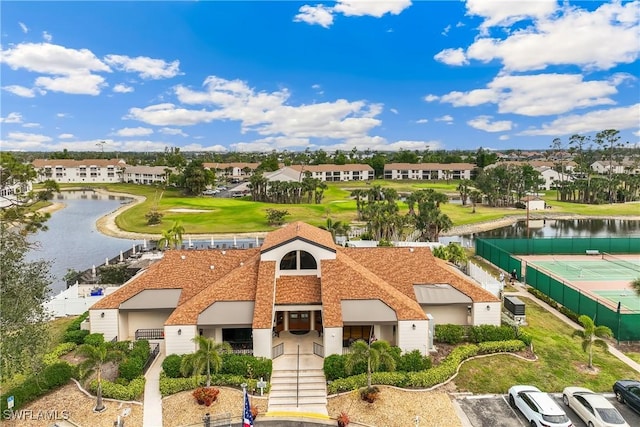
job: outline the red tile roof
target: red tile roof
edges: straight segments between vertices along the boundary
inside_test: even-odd
[[[299,221],[287,225],[282,228],[269,233],[266,236],[260,251],[265,252],[276,247],[298,238],[317,244],[331,250],[335,250],[336,245],[330,232],[310,225]]]

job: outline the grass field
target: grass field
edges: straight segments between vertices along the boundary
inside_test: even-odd
[[[569,325],[552,315],[528,298],[519,297],[525,303],[528,326],[521,328],[533,336],[534,351],[540,360],[533,362],[521,360],[507,355],[499,355],[470,361],[463,364],[458,375],[454,380],[460,391],[470,391],[476,393],[504,393],[514,384],[530,384],[548,392],[560,392],[565,386],[582,386],[600,392],[610,392],[614,381],[623,378],[631,378],[640,379],[640,375],[612,355],[605,353],[594,347],[593,364],[600,370],[596,373],[587,372],[584,368],[588,360],[588,354],[583,351],[580,338],[572,336],[573,330]]]
[[[116,223],[123,230],[133,232],[158,234],[172,225],[173,221],[180,220],[184,226],[186,234],[248,232],[269,231],[273,229],[266,224],[266,209],[270,208],[287,210],[290,214],[286,217],[287,221],[301,220],[314,225],[323,225],[330,216],[335,221],[343,221],[350,222],[356,220],[356,203],[350,196],[351,191],[358,188],[365,189],[373,185],[395,188],[399,193],[415,191],[419,189],[430,188],[450,194],[456,194],[457,183],[402,181],[378,181],[370,181],[330,183],[321,204],[284,205],[256,202],[245,199],[232,199],[209,197],[185,197],[178,190],[171,188],[163,191],[156,187],[131,184],[112,184],[95,186],[112,191],[132,194],[145,197],[145,202],[129,209],[118,217]],[[466,225],[495,220],[510,216],[522,216],[526,212],[520,209],[477,206],[474,214],[471,205],[464,205],[449,203],[441,205],[442,212],[450,217],[455,226]],[[611,205],[584,205],[555,202],[555,192],[546,192],[545,199],[552,207],[551,213],[573,213],[587,215],[610,215],[614,213]],[[147,226],[145,216],[153,207],[165,215],[160,225]],[[615,215],[638,215],[638,204],[633,204],[615,205]],[[175,212],[176,209],[201,210],[205,212]],[[407,210],[406,204],[400,203],[401,212]],[[73,185],[62,185],[63,190]]]

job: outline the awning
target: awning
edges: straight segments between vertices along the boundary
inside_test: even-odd
[[[397,316],[394,310],[380,300],[374,299],[376,300],[342,300],[341,303],[343,323],[354,322],[363,322],[374,323],[397,321]]]
[[[447,284],[433,284],[429,285],[414,285],[414,290],[418,303],[422,305],[438,305],[445,304],[468,303],[472,302],[471,298],[458,290]]]
[[[251,325],[253,320],[255,301],[219,301],[214,303],[199,314],[198,319],[198,325]]]

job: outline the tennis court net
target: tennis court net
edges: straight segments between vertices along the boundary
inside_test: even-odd
[[[633,262],[626,260],[620,258],[605,252],[602,252],[602,259],[611,262],[620,266],[640,272],[640,265],[636,264]]]

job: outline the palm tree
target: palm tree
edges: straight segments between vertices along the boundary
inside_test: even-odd
[[[345,367],[347,372],[351,373],[356,365],[366,361],[367,365],[367,388],[371,389],[371,382],[372,372],[376,371],[382,363],[391,371],[395,370],[395,360],[392,355],[391,351],[391,347],[389,343],[383,340],[378,340],[371,343],[368,343],[363,340],[359,340],[350,345],[350,352],[347,356],[345,362]]]
[[[98,346],[84,344],[78,347],[77,354],[86,358],[85,360],[78,365],[81,377],[85,377],[93,372],[96,372],[97,378],[97,398],[96,405],[94,408],[94,412],[101,412],[106,409],[102,400],[102,389],[101,385],[102,375],[102,366],[108,362],[120,360],[122,358],[122,354],[120,351],[109,349],[105,343],[103,343]]]
[[[640,297],[640,277],[638,278],[637,278],[631,282],[631,286],[632,288],[639,297]]]
[[[221,354],[231,352],[231,346],[226,342],[217,343],[213,340],[200,335],[193,338],[193,342],[196,343],[198,348],[195,353],[189,354],[183,357],[180,370],[183,375],[192,375],[201,373],[205,368],[207,375],[206,386],[210,388],[211,382],[211,369],[216,373],[220,370],[222,363],[222,359]]]
[[[596,326],[593,320],[588,315],[582,315],[578,318],[578,322],[583,326],[584,330],[579,330],[574,332],[574,336],[578,336],[582,338],[582,343],[583,351],[588,352],[589,356],[588,368],[593,368],[592,359],[592,355],[593,345],[596,345],[606,351],[608,347],[607,343],[603,340],[599,338],[611,337],[613,334],[610,328],[603,326]]]
[[[172,247],[177,248],[181,244],[183,240],[183,235],[185,230],[180,221],[175,221],[170,229],[162,231],[162,237],[157,241],[158,248],[162,249],[166,247]]]

